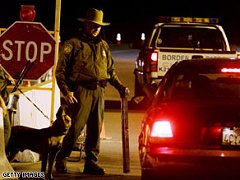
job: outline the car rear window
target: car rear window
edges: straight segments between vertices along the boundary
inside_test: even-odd
[[[199,98],[240,98],[240,74],[228,73],[226,74],[197,74],[193,75],[179,74],[174,81],[171,88],[169,88],[168,95],[169,98],[178,99]]]
[[[193,26],[184,26],[168,25],[164,25],[158,30],[162,32],[156,32],[160,36],[155,36],[156,46],[158,47],[162,47],[183,48],[188,48],[195,49],[197,48],[202,49],[221,50],[225,49],[224,43],[222,42],[224,38],[222,36],[220,32],[215,27]]]

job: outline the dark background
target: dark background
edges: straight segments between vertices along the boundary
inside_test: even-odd
[[[240,1],[234,0],[230,1],[202,0],[200,1],[188,0],[111,0],[61,0],[61,26],[60,30],[61,40],[63,41],[75,34],[78,29],[80,24],[76,19],[79,17],[83,17],[87,8],[92,7],[104,10],[104,22],[111,22],[111,26],[104,27],[103,32],[104,30],[105,38],[111,43],[115,43],[116,35],[117,33],[121,33],[123,43],[129,43],[138,39],[140,39],[140,34],[143,32],[147,33],[153,24],[157,16],[178,16],[201,17],[210,17],[219,18],[220,22],[226,32],[230,43],[240,45]],[[35,5],[35,9],[37,14],[35,21],[42,22],[45,27],[49,30],[54,30],[55,12],[55,0],[9,0],[1,2],[0,11],[0,27],[6,28],[10,26],[14,21],[19,20],[20,5],[27,4]]]

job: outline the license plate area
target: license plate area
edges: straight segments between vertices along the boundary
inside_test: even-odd
[[[225,146],[240,146],[240,127],[224,127],[222,131],[222,145]]]

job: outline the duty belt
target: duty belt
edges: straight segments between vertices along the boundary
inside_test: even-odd
[[[84,88],[92,90],[96,90],[98,86],[101,87],[106,87],[107,85],[107,80],[79,80],[77,84],[84,87]]]

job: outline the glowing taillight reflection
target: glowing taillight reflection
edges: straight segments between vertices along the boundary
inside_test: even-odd
[[[156,121],[153,125],[151,133],[152,138],[153,137],[157,137],[168,138],[173,137],[173,135],[171,125],[169,121]]]

